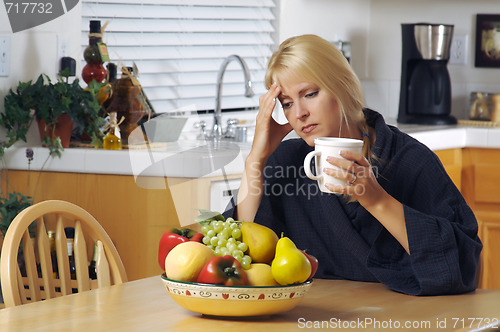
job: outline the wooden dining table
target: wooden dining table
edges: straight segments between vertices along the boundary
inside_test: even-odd
[[[312,287],[299,304],[291,310],[280,314],[254,317],[235,317],[231,318],[207,316],[191,312],[183,308],[173,301],[162,283],[160,276],[156,276],[98,289],[48,300],[0,310],[0,331],[10,332],[21,331],[84,331],[88,332],[101,331],[184,331],[288,331],[320,328],[326,330],[342,329],[364,331],[396,329],[437,331],[454,330],[462,331],[473,330],[500,330],[500,290],[489,290],[479,289],[468,294],[443,296],[425,296],[421,297],[406,295],[391,291],[381,284],[338,280],[314,280]]]

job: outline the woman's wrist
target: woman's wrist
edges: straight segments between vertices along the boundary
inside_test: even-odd
[[[245,168],[258,169],[263,170],[267,162],[268,157],[261,155],[263,154],[256,153],[252,153],[252,151],[251,150],[245,161]]]
[[[409,247],[403,205],[393,197],[384,191],[384,193],[380,195],[380,199],[375,203],[365,208],[390,232],[409,254]]]

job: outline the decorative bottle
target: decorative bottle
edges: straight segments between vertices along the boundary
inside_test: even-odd
[[[117,113],[112,111],[109,115],[109,130],[107,134],[103,140],[103,148],[106,150],[122,150],[122,144],[119,125],[117,121]]]
[[[97,244],[94,244],[93,254],[92,259],[89,265],[89,277],[92,281],[93,280],[97,279],[97,270],[96,266],[97,256]]]
[[[120,79],[117,79],[113,85],[113,93],[111,102],[106,111],[110,114],[115,111],[118,119],[125,119],[119,123],[121,138],[124,144],[128,144],[128,138],[131,132],[139,126],[137,124],[147,112],[145,108],[144,98],[142,93],[142,89],[138,81],[134,75],[132,67],[122,68],[122,75]]]
[[[72,280],[76,280],[76,267],[74,255],[74,228],[72,227],[67,227],[64,229],[66,234],[67,242],[67,247],[69,263],[69,269],[70,275]],[[73,293],[77,293],[79,291],[75,288],[71,288]]]
[[[58,277],[58,267],[56,250],[55,241],[55,235],[54,231],[50,230],[47,231],[50,245],[50,251],[52,266],[54,279]]]
[[[90,84],[92,80],[96,80],[98,83],[102,83],[106,78],[106,71],[103,65],[103,62],[99,48],[99,43],[102,43],[101,22],[98,20],[91,20],[90,22],[89,45],[85,48],[84,53],[84,57],[86,64],[82,71],[82,79],[88,84]]]

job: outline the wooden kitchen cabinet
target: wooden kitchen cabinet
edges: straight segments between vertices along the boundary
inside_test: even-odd
[[[462,149],[449,149],[445,150],[441,150],[435,151],[436,155],[438,156],[442,163],[446,171],[458,189],[462,188],[461,187],[462,181]]]
[[[450,177],[461,191],[464,197],[476,216],[478,223],[479,236],[483,244],[478,284],[480,288],[493,289],[500,289],[500,149],[465,148],[436,151]]]
[[[462,186],[461,190],[465,198],[477,217],[478,221],[480,237],[483,243],[482,262],[479,287],[490,289],[500,289],[500,149],[495,149],[463,148],[462,171]]]
[[[475,214],[478,219],[479,229],[479,235],[483,243],[482,260],[480,270],[479,287],[489,289],[500,289],[500,227],[500,212],[482,211],[476,211]]]
[[[450,150],[436,151],[436,153],[441,159],[447,171],[454,180],[460,190],[469,205],[474,212],[478,221],[479,236],[483,244],[479,277],[479,288],[500,289],[500,165],[500,149],[463,148]],[[456,182],[459,176],[461,181]],[[460,168],[460,172],[456,171]]]
[[[133,280],[162,274],[157,258],[158,243],[164,231],[173,227],[179,227],[179,220],[183,220],[185,224],[194,223],[194,219],[200,212],[192,207],[209,209],[210,182],[220,178],[214,177],[197,179],[145,177],[141,179],[143,187],[137,185],[133,176],[53,172],[21,171],[9,170],[10,190],[16,190],[24,193],[28,184],[27,180],[29,175],[29,192],[32,193],[37,182],[37,191],[34,197],[35,202],[52,199],[59,199],[68,201],[78,205],[85,209],[99,221],[112,239],[123,261],[129,280]],[[153,181],[157,184],[159,180],[165,182],[165,189],[145,189],[144,182]],[[5,176],[2,176],[3,191],[6,189]],[[191,228],[198,228],[194,224]]]

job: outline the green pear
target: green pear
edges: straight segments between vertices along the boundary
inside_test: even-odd
[[[242,222],[240,227],[241,233],[241,241],[248,245],[248,249],[247,253],[251,258],[253,263],[271,263],[274,257],[276,245],[278,241],[278,237],[273,230],[265,226],[252,222]]]
[[[305,282],[309,277],[311,273],[311,266],[310,262],[303,252],[298,249],[291,239],[287,237],[281,237],[276,246],[276,251],[274,259],[271,266],[273,278],[280,284],[283,285],[293,284]]]

